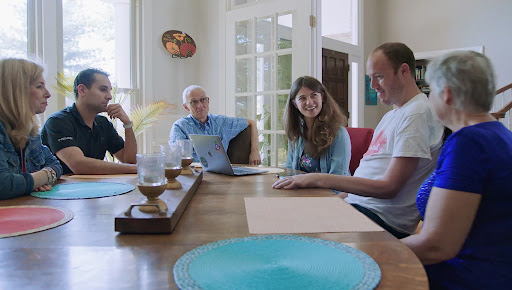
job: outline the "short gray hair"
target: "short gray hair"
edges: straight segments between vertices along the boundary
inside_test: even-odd
[[[456,51],[445,54],[434,59],[427,65],[426,79],[430,86],[442,91],[446,86],[452,91],[455,97],[455,107],[460,110],[467,110],[479,112],[483,111],[488,112],[491,108],[494,100],[495,92],[495,74],[491,62],[487,57],[480,53],[472,51]]]
[[[202,89],[204,92],[204,90],[201,86],[195,85],[191,85],[184,89],[182,96],[183,104],[186,104],[187,102],[187,98],[190,93],[191,92],[197,89]]]

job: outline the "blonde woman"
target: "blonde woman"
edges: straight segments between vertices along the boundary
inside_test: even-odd
[[[292,85],[285,110],[285,131],[289,140],[287,160],[286,167],[304,171],[308,173],[317,172],[350,176],[349,167],[351,152],[350,138],[347,131],[344,127],[347,123],[347,118],[341,111],[333,98],[322,83],[310,76],[304,76],[298,78]]]
[[[0,64],[0,179],[3,185],[0,195],[0,199],[6,199],[29,194],[33,191],[45,191],[50,190],[55,182],[62,174],[62,168],[59,162],[46,146],[42,145],[39,130],[37,115],[44,112],[47,106],[47,102],[51,95],[47,89],[43,75],[43,68],[34,62],[22,59],[1,59]]]

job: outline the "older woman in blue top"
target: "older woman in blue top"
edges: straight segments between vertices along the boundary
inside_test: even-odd
[[[347,131],[344,127],[347,123],[347,118],[341,111],[338,105],[321,82],[312,77],[304,76],[298,78],[292,85],[286,106],[284,119],[285,123],[285,131],[289,140],[286,167],[303,171],[309,173],[316,172],[329,173],[341,175],[350,175],[349,168],[351,149],[350,138]]]
[[[512,132],[489,114],[495,94],[494,74],[490,61],[480,53],[466,51],[449,53],[433,60],[427,67],[427,80],[430,84],[431,92],[429,99],[435,113],[443,124],[453,131],[446,141],[441,152],[436,169],[420,188],[417,197],[417,206],[424,219],[423,226],[419,233],[401,240],[415,253],[425,266],[429,278],[431,289],[510,289],[512,282],[512,250],[510,245],[512,236]]]
[[[42,113],[46,110],[48,98],[51,96],[45,85],[45,80],[43,76],[43,68],[33,62],[21,59],[2,59],[0,63],[0,180],[2,180],[2,188],[0,192],[0,199],[6,199],[28,194],[34,191],[45,191],[49,190],[62,173],[62,168],[58,160],[53,156],[48,148],[41,143],[38,122],[36,115]]]

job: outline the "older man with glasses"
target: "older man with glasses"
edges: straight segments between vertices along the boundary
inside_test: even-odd
[[[169,142],[173,142],[177,140],[185,139],[189,139],[189,134],[218,135],[221,139],[224,147],[227,151],[229,142],[241,132],[249,126],[251,133],[251,152],[249,156],[249,164],[253,165],[257,165],[261,164],[261,158],[259,152],[257,124],[252,120],[234,117],[229,117],[222,115],[209,114],[209,99],[206,94],[205,90],[201,87],[196,85],[192,85],[183,90],[183,107],[191,114],[176,121],[173,125],[170,132]],[[199,162],[196,154],[194,151],[194,161]]]

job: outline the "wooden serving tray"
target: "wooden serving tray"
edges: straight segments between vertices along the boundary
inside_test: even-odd
[[[198,173],[194,172],[193,175],[179,175],[177,179],[182,185],[181,189],[167,190],[159,196],[166,204],[168,208],[166,214],[162,215],[158,213],[149,213],[141,212],[138,207],[131,208],[131,216],[125,215],[125,211],[115,218],[115,231],[123,233],[142,234],[169,234],[172,232],[203,179],[203,171]]]

